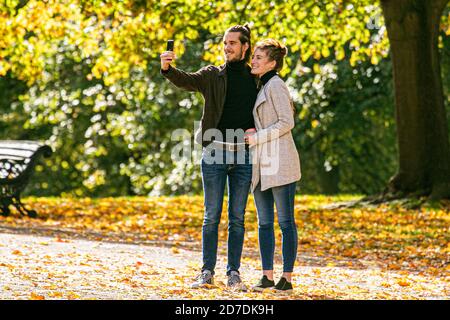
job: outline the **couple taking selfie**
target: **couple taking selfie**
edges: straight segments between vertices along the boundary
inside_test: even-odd
[[[248,24],[234,26],[225,31],[223,38],[224,53],[226,63],[220,66],[207,66],[193,73],[185,72],[172,66],[176,58],[174,51],[166,51],[160,55],[162,75],[179,88],[199,92],[203,95],[205,103],[200,128],[196,134],[196,141],[203,146],[201,169],[204,197],[204,217],[202,229],[203,268],[191,287],[198,288],[214,284],[214,280],[218,243],[218,232],[226,183],[228,192],[228,235],[227,286],[232,289],[246,291],[247,287],[242,281],[239,271],[244,239],[244,217],[249,191],[253,193],[258,218],[259,246],[262,263],[262,278],[252,286],[252,290],[261,291],[269,288],[285,292],[292,291],[292,274],[297,254],[297,229],[294,216],[294,202],[296,181],[300,180],[300,162],[291,131],[294,126],[294,107],[287,86],[277,73],[282,67],[288,49],[273,38],[257,42],[252,55],[251,34]],[[282,234],[283,273],[279,279],[274,279],[273,264],[275,247],[274,224],[275,205]]]

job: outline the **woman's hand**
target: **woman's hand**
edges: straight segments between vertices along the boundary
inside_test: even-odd
[[[160,55],[161,63],[161,69],[165,71],[169,69],[170,64],[175,61],[176,57],[175,53],[172,51],[165,51]]]
[[[255,133],[256,133],[256,129],[254,128],[249,128],[251,129],[247,129],[245,132],[244,140],[246,144],[252,145],[256,144]]]

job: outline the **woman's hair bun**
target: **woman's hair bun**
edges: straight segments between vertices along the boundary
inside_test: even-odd
[[[288,52],[288,50],[286,46],[282,45],[280,47],[280,53],[284,56],[286,56]]]
[[[282,44],[277,40],[273,39],[266,39],[259,41],[256,45],[255,50],[259,49],[264,51],[266,52],[268,56],[270,61],[276,61],[276,64],[275,69],[279,71],[280,70],[281,70],[283,66],[283,62],[284,58],[287,54],[288,50],[286,46]]]

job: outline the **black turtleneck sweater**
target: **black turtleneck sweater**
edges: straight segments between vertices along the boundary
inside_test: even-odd
[[[227,91],[222,115],[217,128],[222,132],[224,141],[226,138],[226,129],[243,129],[244,131],[250,128],[254,128],[253,109],[257,95],[257,88],[255,80],[250,71],[245,61],[242,60],[238,62],[227,63],[226,67],[227,81]]]
[[[277,75],[277,72],[274,70],[273,70],[266,72],[260,79],[260,80],[264,86],[273,76]]]

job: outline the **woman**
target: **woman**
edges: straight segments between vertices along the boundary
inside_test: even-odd
[[[294,126],[294,107],[287,86],[277,73],[282,67],[287,48],[271,38],[257,43],[252,60],[252,73],[258,76],[262,85],[257,98],[253,112],[255,122],[256,132],[246,132],[246,141],[251,147],[253,159],[252,186],[258,216],[259,238],[260,252],[262,261],[263,275],[259,282],[253,289],[259,291],[273,287],[277,290],[287,292],[292,291],[292,273],[297,254],[297,229],[294,217],[294,202],[296,182],[301,178],[299,156],[295,146],[291,131]],[[274,228],[274,203],[277,207],[278,220],[282,233],[283,274],[275,286],[273,275],[273,262],[275,245]]]

